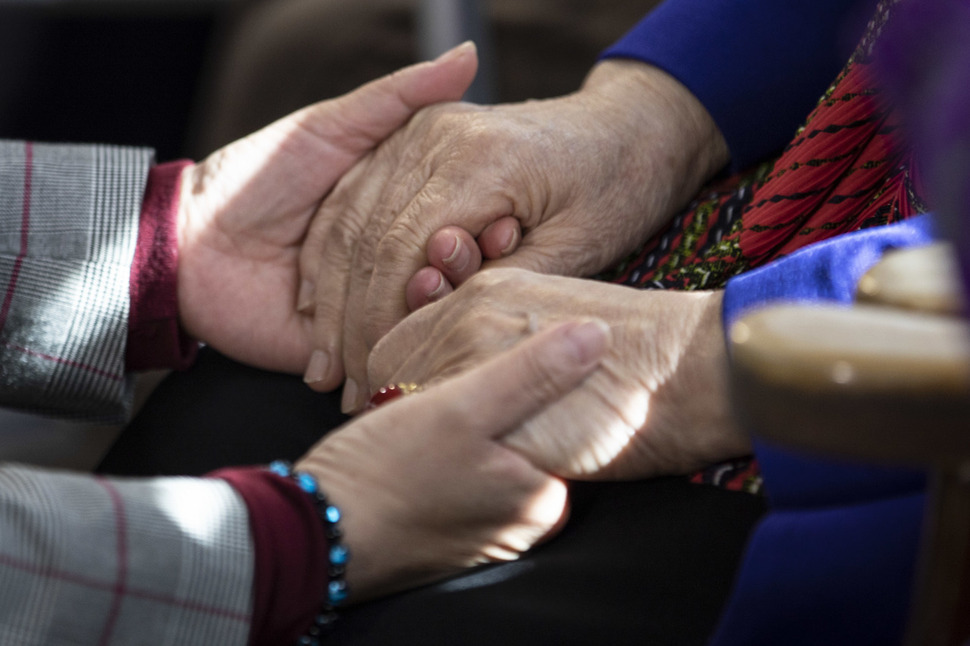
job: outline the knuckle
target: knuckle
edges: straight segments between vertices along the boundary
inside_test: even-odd
[[[419,221],[405,213],[397,218],[382,237],[376,246],[376,255],[385,264],[399,262],[402,258],[409,257],[417,261],[423,261],[424,249],[428,236]],[[426,197],[418,196],[412,204],[422,211],[422,203],[427,201]]]
[[[460,133],[464,131],[470,118],[482,109],[478,106],[466,103],[446,103],[432,106],[422,112],[421,117],[432,133],[439,135],[445,133]]]
[[[461,289],[477,297],[482,297],[495,295],[506,300],[511,299],[523,289],[531,279],[528,271],[512,267],[498,267],[481,270],[475,273],[462,284]]]
[[[437,341],[435,351],[429,359],[429,369],[431,374],[441,377],[457,374],[473,366],[478,365],[512,347],[523,338],[523,330],[520,317],[511,317],[490,309],[471,307],[456,318],[446,321],[435,329],[433,336]]]

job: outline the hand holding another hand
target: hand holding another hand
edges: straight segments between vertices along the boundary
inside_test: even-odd
[[[372,346],[413,308],[446,293],[472,273],[465,267],[447,267],[451,254],[444,255],[440,274],[423,273],[430,280],[405,290],[414,275],[427,265],[431,235],[451,224],[473,235],[490,265],[523,267],[534,271],[565,275],[588,275],[611,264],[649,236],[727,160],[726,146],[707,112],[682,85],[658,69],[627,61],[606,61],[596,67],[581,91],[561,98],[495,106],[443,104],[424,110],[346,176],[324,203],[310,231],[301,258],[301,275],[314,286],[301,292],[301,307],[316,310],[315,345],[319,351],[305,378],[320,391],[336,388],[346,376],[345,410],[358,410],[365,400],[366,358]]]
[[[477,274],[453,294],[410,315],[376,345],[369,363],[370,389],[397,382],[429,383],[463,371],[517,343],[537,329],[582,316],[600,319],[609,324],[613,341],[601,369],[556,404],[528,420],[502,441],[540,467],[565,478],[623,479],[685,473],[727,458],[748,454],[750,442],[734,420],[728,400],[726,353],[720,319],[721,292],[642,291],[622,286],[579,279],[541,275],[516,269],[490,269]]]
[[[432,62],[415,65],[366,85],[349,94],[302,109],[218,151],[183,172],[177,225],[179,250],[178,296],[181,321],[187,332],[237,360],[268,369],[299,373],[305,369],[310,355],[311,319],[297,312],[300,249],[312,216],[323,198],[345,172],[421,108],[432,103],[460,98],[473,78],[478,63],[473,45],[466,43]]]
[[[364,414],[328,436],[309,452],[296,467],[315,475],[330,498],[342,508],[345,539],[354,557],[346,575],[356,601],[428,582],[481,563],[511,560],[562,526],[567,514],[566,485],[501,443],[503,437],[577,387],[599,363],[610,341],[602,324],[569,322],[538,335],[467,373]]]

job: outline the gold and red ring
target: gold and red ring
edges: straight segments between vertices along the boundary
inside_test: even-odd
[[[421,390],[420,385],[413,383],[395,383],[382,387],[372,395],[367,405],[365,410],[372,410],[386,403],[399,397],[412,394]]]

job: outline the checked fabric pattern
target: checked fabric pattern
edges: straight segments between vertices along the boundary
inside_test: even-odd
[[[57,646],[70,644],[179,646],[244,645],[249,637],[252,557],[246,508],[230,485],[220,480],[173,478],[125,481],[7,466],[0,469],[0,643],[9,646]]]
[[[65,646],[69,644],[205,646],[246,644],[249,633],[254,560],[246,503],[222,480],[163,478],[139,480],[116,480],[0,464],[0,644],[7,646]],[[50,145],[3,140],[0,149],[0,405],[91,418],[122,418],[130,404],[130,384],[124,373],[130,274],[143,195],[152,155],[150,150],[104,146]]]
[[[894,2],[880,4],[860,43],[847,64],[778,158],[708,187],[666,227],[629,258],[599,278],[644,289],[722,289],[731,277],[782,257],[798,249],[844,233],[900,221],[924,211],[911,156],[901,142],[897,114],[888,107],[873,77],[872,48],[888,19]],[[759,491],[761,482],[756,462],[750,458],[719,464],[695,476],[693,481],[753,492]]]
[[[3,294],[0,309],[0,405],[35,411],[58,411],[75,417],[118,421],[124,417],[131,395],[131,383],[123,372],[127,329],[130,269],[137,238],[138,219],[152,153],[146,149],[99,146],[53,145],[4,140],[0,145],[0,288]]]

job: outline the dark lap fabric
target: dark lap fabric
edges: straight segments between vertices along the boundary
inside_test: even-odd
[[[333,636],[333,644],[418,646],[437,645],[487,646],[584,645],[701,645],[707,642],[727,598],[748,532],[762,512],[763,498],[690,483],[681,477],[626,483],[583,483],[574,485],[572,518],[561,535],[514,563],[487,567],[439,584],[348,610]]]
[[[276,458],[295,460],[329,430],[349,419],[340,412],[340,392],[323,394],[313,392],[297,377],[268,372],[241,365],[209,349],[202,349],[195,365],[185,372],[173,372],[159,385],[136,416],[127,426],[100,466],[100,471],[114,475],[201,475],[220,467],[263,464]]]
[[[328,644],[375,645],[521,646],[577,644],[704,645],[727,597],[749,531],[764,509],[762,497],[691,484],[681,477],[627,483],[575,483],[572,489],[573,508],[569,524],[559,536],[514,563],[477,569],[458,578],[346,610]],[[339,394],[322,395],[311,392],[298,377],[283,376],[246,368],[206,349],[190,371],[170,375],[153,394],[99,468],[104,473],[134,475],[174,474],[197,475],[227,465],[264,463],[278,457],[295,458],[345,418],[339,411]]]

